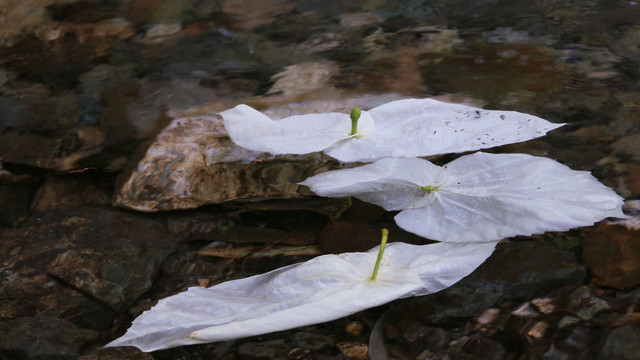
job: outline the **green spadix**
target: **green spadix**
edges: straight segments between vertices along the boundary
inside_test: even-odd
[[[358,119],[359,119],[361,115],[361,111],[360,109],[356,107],[351,112],[350,116],[352,123],[351,131],[350,135],[355,135],[357,132],[357,127]]]
[[[387,241],[389,231],[385,228],[384,227],[381,231],[382,232],[382,236],[381,243],[377,258],[372,275],[370,279],[374,282],[376,280],[379,268],[385,248]]]

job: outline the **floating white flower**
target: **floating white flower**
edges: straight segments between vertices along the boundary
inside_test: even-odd
[[[223,283],[209,288],[193,287],[186,291],[162,300],[155,306],[138,317],[124,336],[110,343],[106,347],[135,346],[145,352],[178,346],[220,341],[278,331],[337,319],[358,311],[384,304],[398,298],[433,293],[452,285],[472,272],[490,256],[496,243],[457,244],[441,243],[420,246],[401,243],[391,243],[387,247],[374,280],[372,275],[379,247],[364,253],[346,253],[338,255],[323,255],[303,263],[288,266],[263,274]]]
[[[349,114],[335,113],[297,115],[275,121],[247,105],[240,105],[220,113],[224,120],[225,127],[234,143],[247,149],[275,154],[303,154],[321,151],[343,162],[373,161],[386,157],[413,157],[475,150],[524,141],[545,135],[549,131],[561,126],[532,115],[512,111],[486,110],[462,105],[445,103],[430,99],[407,99],[390,102],[361,113],[356,126],[352,126]]]
[[[575,171],[553,160],[521,154],[498,154],[476,153],[471,155],[463,156],[442,167],[437,166],[426,160],[417,158],[389,158],[356,168],[331,171],[316,175],[302,182],[318,195],[329,197],[345,197],[352,196],[380,206],[389,211],[402,210],[395,218],[397,224],[405,230],[430,239],[448,242],[472,242],[493,241],[517,235],[528,235],[550,231],[565,231],[575,227],[588,226],[607,217],[625,217],[621,210],[623,199],[588,173],[584,171]]]

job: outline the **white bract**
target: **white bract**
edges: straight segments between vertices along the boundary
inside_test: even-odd
[[[486,110],[462,105],[445,103],[430,99],[406,99],[390,102],[361,113],[357,126],[357,132],[352,135],[350,114],[342,113],[308,114],[288,117],[275,121],[247,105],[240,105],[220,113],[224,120],[225,127],[234,143],[247,149],[275,154],[303,154],[321,151],[343,162],[373,161],[386,157],[411,157],[470,151],[524,141],[545,135],[549,131],[561,126],[532,115],[512,111]]]
[[[474,242],[493,241],[517,235],[528,235],[550,231],[565,231],[575,227],[587,226],[608,217],[625,217],[621,209],[623,199],[588,173],[584,171],[575,171],[564,165],[550,159],[521,154],[498,154],[477,153],[463,156],[441,167],[419,158],[389,158],[356,168],[331,171],[316,175],[302,182],[318,195],[329,197],[345,197],[352,196],[380,206],[389,211],[402,210],[395,218],[397,224],[405,230],[430,239],[448,242]]]
[[[303,263],[288,266],[263,274],[223,283],[209,288],[193,287],[182,293],[163,299],[154,307],[137,318],[124,336],[110,343],[106,347],[135,346],[145,352],[178,346],[219,341],[273,332],[337,319],[358,311],[384,304],[398,298],[434,293],[452,285],[472,272],[490,256],[495,247],[495,243],[460,244],[440,243],[420,246],[401,243],[391,243],[386,247],[376,279],[371,281],[372,271],[377,257],[378,247],[363,253],[346,253],[338,255],[323,255]]]

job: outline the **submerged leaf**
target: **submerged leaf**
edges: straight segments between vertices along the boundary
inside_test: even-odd
[[[263,274],[223,283],[209,288],[193,287],[184,292],[162,300],[154,307],[137,318],[124,336],[110,343],[106,347],[135,346],[145,352],[184,345],[220,341],[278,331],[332,320],[404,297],[434,293],[452,285],[469,274],[487,259],[495,249],[495,243],[465,244],[440,243],[420,246],[401,243],[392,243],[387,246],[376,280],[370,280],[378,252],[378,247],[368,251],[320,256],[306,262],[288,266]]]
[[[386,157],[414,157],[475,150],[524,141],[545,135],[549,131],[561,126],[532,115],[512,111],[486,110],[462,105],[445,103],[430,99],[405,99],[391,102],[360,113],[356,134],[352,135],[352,123],[349,114],[337,113],[297,115],[275,121],[247,105],[240,105],[220,113],[231,138],[237,145],[252,150],[268,152],[274,154],[302,154],[321,151],[343,162],[372,161]]]
[[[575,227],[587,226],[608,217],[625,217],[621,210],[623,199],[588,173],[584,171],[575,171],[562,164],[550,159],[521,154],[499,154],[477,153],[459,158],[442,167],[437,166],[426,160],[415,158],[388,158],[360,167],[327,172],[315,175],[300,184],[309,186],[318,196],[341,197],[352,196],[381,206],[387,210],[402,210],[395,218],[397,224],[403,229],[433,240],[452,242],[471,242],[494,241],[507,237],[554,231],[565,231]]]

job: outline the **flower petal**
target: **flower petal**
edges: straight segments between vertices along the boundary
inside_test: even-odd
[[[110,343],[105,347],[126,346],[135,346],[146,352],[177,346],[226,340],[277,331],[332,320],[406,296],[429,294],[446,288],[466,276],[489,257],[496,244],[436,244],[419,246],[400,243],[390,243],[387,247],[376,281],[369,280],[376,260],[378,247],[364,253],[347,253],[339,255],[324,255],[303,263],[285,267],[263,274],[223,283],[209,288],[193,287],[184,292],[162,300],[154,307],[137,318],[124,336]]]
[[[350,137],[351,121],[348,114],[336,113],[297,115],[274,121],[258,111],[246,105],[239,105],[233,108],[219,113],[223,118],[226,130],[236,145],[252,150],[268,152],[275,155],[280,154],[304,154],[323,150],[339,141]]]
[[[608,217],[625,217],[621,209],[623,199],[588,173],[584,171],[575,171],[562,164],[550,159],[521,154],[497,154],[478,153],[462,157],[444,166],[448,179],[440,186],[434,201],[424,208],[404,210],[395,217],[397,224],[403,229],[433,240],[457,242],[492,241],[518,235],[528,235],[550,231],[565,231],[575,227],[588,226]]]
[[[425,160],[417,158],[385,158],[374,163],[355,168],[325,172],[314,176],[307,179],[299,184],[308,186],[316,194],[327,197],[346,197],[351,196],[380,206],[387,210],[391,211],[423,206],[433,200],[433,195],[423,191],[420,187],[434,184],[442,172],[441,168]]]
[[[487,110],[456,104],[450,104],[431,99],[407,99],[390,102],[368,111],[375,121],[375,128],[372,134],[366,138],[350,140],[327,150],[327,154],[341,161],[347,162],[364,161],[373,161],[385,157],[416,157],[476,150],[525,141],[545,135],[549,131],[564,125],[551,123],[541,118],[528,114],[513,111]]]

